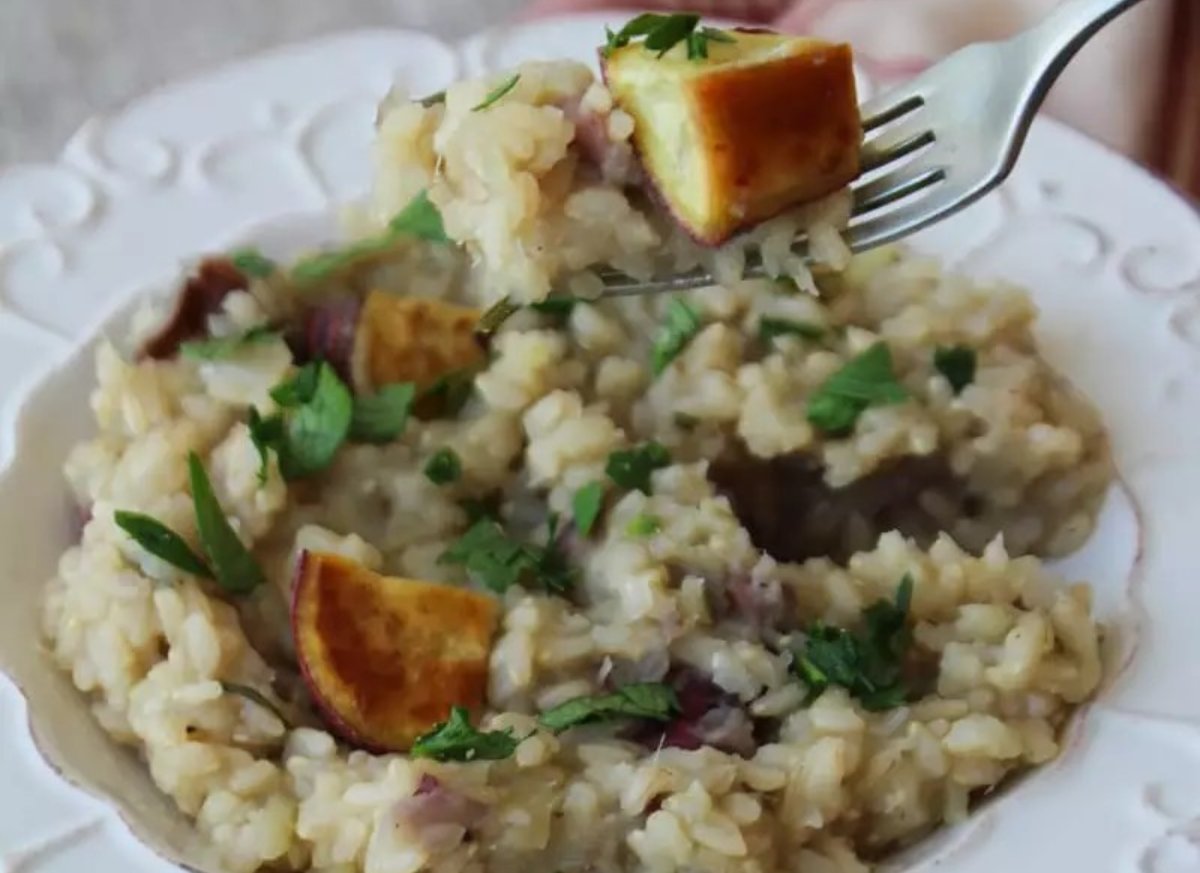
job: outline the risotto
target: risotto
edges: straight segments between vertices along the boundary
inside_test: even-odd
[[[1040,360],[1030,331],[1036,310],[1020,289],[943,274],[936,263],[896,249],[850,258],[837,236],[845,194],[777,218],[714,253],[689,243],[633,188],[632,120],[582,65],[526,64],[508,81],[465,81],[424,102],[391,98],[380,111],[375,195],[351,217],[358,241],[282,267],[251,250],[204,262],[171,305],[146,304],[128,345],[101,344],[96,353],[95,435],[71,452],[64,474],[88,520],[45,590],[47,645],[115,740],[138,750],[157,785],[215,846],[228,870],[392,873],[545,870],[853,873],[944,823],[963,820],[980,794],[1058,754],[1063,723],[1100,683],[1099,633],[1086,586],[1059,581],[1038,561],[1084,542],[1113,471],[1097,415]],[[600,302],[586,267],[602,261],[640,275],[665,258],[682,268],[706,260],[728,281],[683,297]],[[779,280],[737,281],[746,241],[759,245]],[[813,272],[786,245],[800,226],[814,237]]]

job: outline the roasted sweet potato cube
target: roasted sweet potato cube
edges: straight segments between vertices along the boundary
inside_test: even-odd
[[[461,587],[384,576],[335,554],[304,552],[297,565],[292,604],[292,625],[299,662],[309,690],[332,730],[348,742],[375,751],[406,750],[416,737],[445,721],[455,704],[478,712],[484,705],[491,640],[496,627],[497,607],[494,598]]]
[[[354,381],[360,390],[373,390],[383,385],[396,382],[414,382],[420,390],[427,388],[440,377],[451,371],[478,366],[485,360],[485,351],[474,332],[481,312],[477,309],[434,299],[400,297],[377,291],[367,295],[359,318],[354,353]]]
[[[715,246],[738,232],[793,206],[818,199],[842,188],[858,175],[862,135],[850,46],[803,37],[734,31],[731,42],[709,41],[707,58],[689,59],[681,45],[661,57],[638,42],[615,50],[604,61],[605,79],[616,103],[635,119],[634,141],[651,184],[677,221],[698,241]]]

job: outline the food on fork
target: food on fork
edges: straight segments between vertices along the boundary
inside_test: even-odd
[[[671,213],[698,242],[712,246],[792,206],[816,200],[841,189],[858,175],[862,135],[850,46],[767,32],[730,31],[696,27],[669,48],[654,38],[678,16],[660,16],[662,23],[631,28],[637,32],[649,26],[649,35],[635,41],[626,30],[613,35],[603,53],[603,77],[616,105],[634,118],[633,140],[649,181]]]

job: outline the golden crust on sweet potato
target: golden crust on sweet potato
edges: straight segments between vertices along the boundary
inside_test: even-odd
[[[820,198],[843,187],[858,175],[861,131],[850,46],[801,37],[735,32],[733,43],[710,43],[708,59],[689,60],[681,47],[661,58],[638,43],[614,50],[605,61],[605,78],[616,103],[635,119],[634,141],[651,182],[674,216],[696,240],[717,245],[737,232],[793,206]]]
[[[354,381],[359,390],[370,390],[389,383],[412,382],[420,389],[427,388],[440,377],[451,371],[478,366],[485,360],[485,352],[474,332],[480,316],[480,310],[433,299],[407,298],[376,291],[367,296],[360,315],[353,356]]]
[[[332,729],[350,741],[378,750],[406,750],[414,739],[447,718],[453,705],[477,711],[484,705],[491,641],[496,627],[497,607],[494,598],[464,588],[409,579],[385,577],[335,554],[306,552],[299,561],[293,597],[293,628],[298,656],[309,688]]]

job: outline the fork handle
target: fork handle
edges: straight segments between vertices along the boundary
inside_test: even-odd
[[[1141,0],[1068,0],[1059,6],[1044,20],[1019,37],[1038,57],[1042,71],[1039,77],[1039,90],[1043,95],[1073,57],[1100,29]]]

